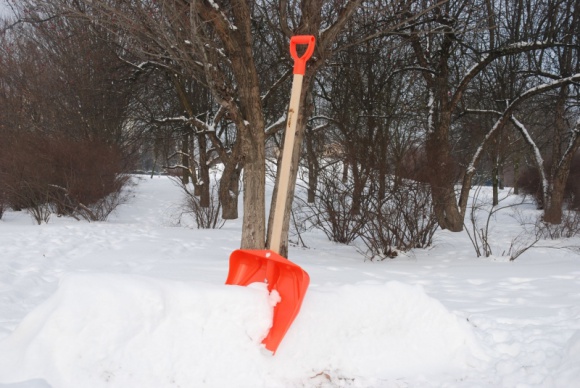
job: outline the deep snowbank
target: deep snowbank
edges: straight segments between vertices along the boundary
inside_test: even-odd
[[[14,381],[42,377],[55,387],[109,386],[132,387],[197,386],[190,382],[209,382],[215,386],[228,384],[234,375],[243,380],[245,374],[253,375],[259,372],[255,363],[238,363],[234,358],[223,355],[230,353],[248,361],[260,357],[259,344],[270,326],[272,309],[265,289],[217,286],[209,284],[188,284],[127,275],[70,275],[63,280],[56,294],[29,314],[15,332],[0,344],[0,377]]]
[[[0,343],[0,382],[11,382],[42,378],[56,388],[89,386],[93,387],[283,387],[309,383],[304,379],[355,379],[364,385],[370,375],[375,379],[393,379],[413,375],[418,379],[433,373],[456,372],[474,362],[479,351],[469,326],[418,287],[401,283],[346,285],[333,288],[318,287],[309,291],[301,312],[274,358],[260,344],[271,323],[272,303],[266,290],[260,285],[244,287],[170,281],[131,275],[93,274],[75,274],[64,277],[55,295],[30,313],[10,336]]]

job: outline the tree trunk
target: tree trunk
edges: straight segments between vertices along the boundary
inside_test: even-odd
[[[562,182],[562,175],[565,175],[567,179],[567,174],[558,174],[553,183],[551,191],[547,199],[544,204],[544,222],[556,225],[562,223],[562,210],[563,204],[564,190],[566,183],[566,178]]]
[[[182,168],[182,176],[181,180],[183,185],[187,185],[190,181],[189,160],[189,140],[190,138],[187,130],[182,136],[181,153],[181,163],[184,168]]]
[[[565,118],[566,114],[565,109],[568,96],[568,87],[561,88],[556,102],[555,113],[555,122],[552,133],[552,165],[550,169],[550,177],[552,182],[551,189],[548,194],[550,198],[545,198],[544,203],[544,221],[551,224],[560,224],[562,220],[562,211],[564,192],[569,171],[562,166],[562,163],[558,163],[562,157],[562,137],[567,127]]]
[[[196,136],[194,135],[192,130],[191,138],[191,142],[190,144],[192,151],[189,158],[190,167],[191,179],[194,185],[194,196],[198,196],[198,198],[201,194],[201,190],[199,185],[198,184],[198,172],[196,166],[195,156],[195,152],[193,151],[195,148],[195,140]]]
[[[434,210],[438,223],[442,229],[447,229],[454,232],[458,232],[463,230],[463,216],[460,212],[457,202],[454,186],[455,180],[455,169],[450,156],[449,143],[447,139],[448,124],[443,124],[438,130],[428,135],[426,150],[427,159],[430,171],[429,177],[429,181],[431,188]]]
[[[243,170],[243,224],[241,244],[241,249],[264,249],[266,232],[265,215],[265,178],[266,174],[265,153],[265,136],[259,85],[256,69],[251,59],[251,38],[244,42],[243,50],[248,63],[252,64],[252,68],[245,68],[245,63],[237,64],[235,60],[232,61],[238,74],[236,78],[246,80],[239,85],[239,91],[242,117],[248,119],[237,125],[242,134],[241,141],[241,155]]]
[[[229,163],[224,165],[224,169],[220,183],[218,194],[220,203],[222,207],[222,218],[225,220],[238,219],[238,207],[239,185],[240,172],[235,163]]]
[[[243,222],[242,240],[241,249],[265,249],[265,157],[264,134],[261,130],[261,139],[252,140],[245,137],[242,141],[242,152],[244,156],[244,162],[243,185],[244,190],[243,197],[243,209],[244,207]],[[256,144],[257,143],[261,144],[261,147]]]
[[[515,195],[519,195],[520,190],[519,189],[519,173],[520,163],[519,156],[515,158],[514,165],[514,183],[513,181],[514,189],[514,193]]]
[[[307,151],[308,171],[308,184],[307,203],[314,203],[317,189],[318,185],[319,169],[319,163],[317,158],[317,154],[315,150],[315,141],[314,137],[315,135],[312,131],[306,132],[306,147]]]
[[[362,179],[362,174],[359,169],[356,159],[351,163],[352,167],[353,177],[352,194],[352,198],[351,215],[359,215],[361,210],[361,205],[363,196],[363,192],[365,188],[366,184],[366,179]]]
[[[348,181],[349,165],[347,158],[345,157],[343,161],[343,165],[341,182],[345,185]]]
[[[455,192],[453,187],[436,187],[432,186],[432,193],[434,212],[439,224],[442,229],[447,229],[453,232],[459,232],[463,230],[463,217],[460,213],[457,205]]]
[[[378,164],[377,168],[378,172],[378,199],[382,201],[386,198],[387,187],[388,163],[387,157],[388,151],[388,135],[387,128],[380,132],[382,133],[384,130],[385,134],[379,137],[380,145],[379,144],[380,149],[378,157]]]
[[[211,185],[209,173],[209,168],[207,154],[207,140],[204,134],[198,134],[199,158],[199,178],[198,185],[196,185],[196,190],[199,186],[200,207],[204,208],[208,208],[210,205],[210,187]],[[192,168],[195,169],[195,166]]]
[[[544,200],[545,205],[544,212],[544,221],[553,224],[560,224],[562,221],[562,210],[566,184],[568,179],[573,158],[580,146],[580,119],[572,131],[572,138],[568,147],[555,170],[555,175],[552,179],[552,187],[549,193],[549,197]]]
[[[492,206],[497,206],[499,202],[499,192],[498,194],[499,186],[499,173],[497,164],[493,166],[492,173],[492,189],[493,193]]]
[[[219,96],[231,119],[236,124],[239,147],[239,156],[232,158],[231,174],[227,191],[220,186],[220,196],[233,208],[233,197],[237,197],[237,190],[230,192],[237,180],[240,169],[244,168],[243,179],[243,214],[241,244],[241,249],[263,249],[265,245],[265,146],[264,121],[258,73],[254,59],[252,25],[251,2],[232,0],[231,7],[233,20],[228,20],[221,9],[212,2],[193,2],[205,22],[211,23],[223,43],[226,56],[231,63],[231,69],[236,86],[236,98],[226,89],[221,89],[220,82],[214,84],[214,92]]]

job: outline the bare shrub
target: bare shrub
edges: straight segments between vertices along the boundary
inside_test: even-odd
[[[570,167],[570,172],[566,184],[564,192],[564,199],[569,209],[580,210],[580,153],[574,158]],[[534,167],[527,167],[522,172],[518,180],[518,184],[523,193],[530,195],[533,197],[539,209],[543,209],[542,189],[539,171]],[[552,161],[547,161],[545,167],[545,171],[550,171]]]
[[[404,151],[400,159],[396,161],[395,174],[395,178],[397,182],[403,179],[408,179],[419,182],[425,183],[429,183],[429,170],[427,161],[425,151],[421,146],[411,145],[408,149]]]
[[[59,216],[66,215],[78,219],[82,218],[88,221],[106,221],[111,213],[121,204],[126,203],[129,193],[122,188],[116,191],[110,193],[88,205],[82,203],[75,200],[69,193],[68,189],[59,186],[51,185],[53,189],[51,198],[54,210]],[[128,176],[122,176],[120,179],[124,180],[123,187],[130,181]]]
[[[185,198],[181,208],[181,212],[178,219],[178,223],[182,223],[182,218],[187,215],[192,216],[198,229],[219,229],[225,224],[225,220],[220,217],[221,207],[218,194],[218,186],[215,177],[211,181],[210,193],[208,206],[202,206],[200,196],[196,195],[194,185],[191,183],[184,184],[179,176],[172,177],[173,181],[182,189]]]
[[[349,178],[343,182],[341,165],[337,163],[327,168],[320,176],[318,188],[316,192],[314,203],[309,204],[311,211],[311,221],[314,227],[324,232],[331,241],[345,244],[349,244],[359,236],[365,225],[365,221],[359,209],[366,207],[371,198],[367,195],[360,196],[361,204],[354,204],[352,192],[354,192],[354,182]]]
[[[43,150],[43,142],[32,141],[32,137],[28,135],[21,135],[17,138],[8,139],[9,146],[5,147],[0,158],[0,170],[3,174],[2,189],[5,194],[5,201],[8,206],[17,211],[24,210],[30,214],[37,224],[49,221],[52,211],[49,201],[50,194],[47,189],[49,169],[48,163],[40,156]],[[38,156],[40,160],[35,160]]]
[[[433,210],[430,188],[428,184],[407,179],[387,177],[386,195],[381,197],[377,194],[384,191],[376,182],[371,182],[357,198],[358,204],[354,205],[353,190],[354,182],[348,177],[344,182],[340,164],[337,163],[324,169],[319,178],[320,179],[314,202],[310,204],[304,202],[297,210],[296,214],[300,220],[294,221],[300,226],[300,230],[306,230],[308,224],[323,231],[331,241],[349,244],[360,238],[364,246],[362,253],[371,260],[378,258],[383,259],[396,257],[400,251],[429,247],[432,243],[434,234],[438,226]]]
[[[57,214],[78,217],[91,221],[104,221],[116,207],[124,201],[123,189],[129,181],[130,177],[123,173],[125,162],[119,150],[105,143],[97,141],[78,141],[67,139],[58,139],[51,148],[48,157],[52,161],[54,168],[54,175],[50,177],[50,187],[51,201],[55,206]]]
[[[515,209],[513,217],[518,221],[523,230],[517,237],[513,239],[510,247],[508,253],[512,261],[529,249],[535,246],[540,240],[549,239],[553,240],[563,238],[568,238],[580,235],[580,213],[576,211],[563,211],[562,224],[551,224],[543,221],[543,215],[533,214],[525,214],[518,209]],[[546,246],[543,248],[556,248],[552,246]],[[576,245],[572,248],[578,248]]]
[[[433,211],[430,189],[427,184],[405,179],[399,181],[396,188],[391,185],[391,189],[387,196],[381,200],[374,198],[365,212],[365,226],[360,236],[366,247],[365,255],[371,259],[378,258],[383,259],[397,257],[399,251],[408,251],[415,248],[426,248],[432,244],[434,232],[438,229],[438,224]]]
[[[481,200],[480,196],[481,192],[482,186],[477,186],[474,191],[472,202],[469,213],[469,220],[471,223],[471,228],[464,222],[466,232],[474,248],[477,257],[488,257],[492,255],[492,248],[490,244],[489,234],[490,230],[490,222],[492,218],[501,208],[492,205]],[[485,213],[485,220],[482,224],[479,219],[480,213]]]
[[[507,254],[510,258],[510,262],[516,260],[517,258],[528,250],[532,248],[539,242],[541,238],[538,234],[531,234],[526,231],[523,231],[514,238],[511,242]]]
[[[481,198],[481,194],[482,186],[477,186],[473,191],[473,195],[472,202],[469,213],[469,219],[471,226],[464,222],[465,230],[474,248],[477,257],[489,257],[493,254],[491,236],[491,220],[495,218],[498,212],[509,208],[514,209],[514,217],[524,229],[521,233],[511,240],[510,247],[506,252],[512,262],[514,260],[537,243],[540,238],[537,234],[531,233],[526,227],[526,218],[518,207],[525,203],[525,197],[521,197],[521,201],[507,204],[504,202],[512,195],[510,190],[504,197],[499,199],[496,206],[489,198]],[[483,215],[483,221],[479,217]],[[506,254],[505,249],[502,254]]]
[[[52,213],[52,209],[49,202],[43,203],[37,203],[32,206],[27,208],[26,211],[31,215],[38,225],[41,225],[44,221],[44,223],[48,223]]]
[[[50,195],[46,190],[43,190],[43,185],[37,182],[23,180],[18,183],[17,190],[9,187],[10,195],[9,200],[10,200],[12,208],[18,210],[24,210],[31,215],[37,224],[48,223],[52,213],[52,208],[49,201]]]
[[[103,221],[123,200],[122,190],[129,181],[129,177],[123,173],[126,163],[118,149],[97,140],[76,140],[61,136],[32,133],[22,133],[9,138],[9,145],[0,157],[0,172],[3,176],[2,187],[8,205],[15,210],[27,210],[38,223],[47,222],[52,212],[90,221]]]
[[[577,236],[580,236],[580,212],[573,210],[563,211],[562,222],[559,224],[552,224],[544,222],[542,217],[538,217],[535,224],[535,233],[543,239],[549,239],[553,240],[563,238],[569,238]]]

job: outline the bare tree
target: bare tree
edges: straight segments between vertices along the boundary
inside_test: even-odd
[[[69,17],[84,18],[109,30],[123,46],[122,58],[133,66],[137,72],[152,67],[167,74],[173,83],[186,115],[161,119],[169,121],[179,121],[195,129],[202,143],[209,138],[225,166],[220,192],[223,208],[227,210],[230,203],[237,203],[237,184],[242,167],[244,168],[244,225],[241,247],[259,248],[264,246],[264,174],[264,120],[261,107],[260,85],[253,55],[252,28],[252,4],[240,0],[220,6],[215,2],[155,1],[133,2],[96,1],[72,2],[61,0],[52,2],[54,7],[43,7],[43,2],[29,0],[29,5],[41,7],[46,14],[65,14]],[[199,112],[193,110],[187,97],[187,87],[183,80],[193,79],[209,91],[217,108],[212,115],[198,116]],[[227,115],[228,120],[235,126],[237,133],[230,148],[217,136],[216,125]]]
[[[461,231],[465,214],[466,195],[475,171],[475,164],[471,163],[466,172],[458,207],[454,185],[459,176],[453,166],[450,136],[454,115],[460,108],[473,80],[497,59],[527,52],[541,52],[549,48],[567,45],[558,41],[551,20],[536,15],[548,15],[557,8],[556,2],[528,4],[527,8],[513,9],[519,12],[521,25],[527,28],[518,41],[511,40],[503,26],[510,23],[499,10],[500,4],[487,1],[464,0],[456,2],[450,2],[437,7],[414,23],[407,23],[401,31],[415,54],[415,65],[410,67],[422,73],[427,90],[429,113],[426,128],[426,150],[430,168],[430,179],[437,218],[441,226],[452,231]],[[495,132],[509,120],[509,114],[522,99],[510,103],[502,122],[483,139],[485,147]],[[575,78],[570,78],[560,75],[563,86],[574,82]],[[472,161],[479,161],[482,149],[478,149]],[[541,88],[531,94],[535,94],[549,90]],[[493,19],[498,27],[492,28],[490,24]],[[413,6],[408,12],[416,12]]]
[[[474,154],[463,180],[463,186],[459,202],[460,209],[465,209],[470,184],[475,171],[475,165],[481,157],[484,145],[509,123],[521,134],[524,141],[528,146],[534,163],[541,176],[542,188],[542,202],[546,222],[557,224],[561,222],[564,191],[573,157],[580,146],[578,112],[574,105],[577,94],[577,84],[580,79],[578,59],[579,44],[578,23],[580,11],[572,2],[567,2],[551,3],[544,15],[547,25],[545,33],[555,35],[549,37],[557,42],[528,55],[528,71],[522,71],[527,77],[525,86],[520,91],[512,90],[505,100],[504,109],[496,112],[498,119],[485,137],[484,142]],[[544,153],[531,132],[524,119],[516,112],[522,105],[534,100],[539,96],[543,96],[541,100],[535,102],[534,108],[541,113],[542,132],[546,133],[545,126],[552,128],[550,135],[552,147]],[[544,162],[547,152],[552,160],[551,168],[547,171]],[[554,117],[551,123],[545,120],[550,117]],[[555,95],[549,94],[557,90]]]

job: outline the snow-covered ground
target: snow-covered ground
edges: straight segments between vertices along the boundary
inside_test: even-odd
[[[199,230],[174,225],[181,191],[165,177],[139,178],[130,202],[120,207],[107,223],[89,223],[53,217],[47,225],[36,226],[28,214],[8,211],[0,222],[0,388],[206,387],[580,387],[580,255],[578,248],[556,249],[557,245],[580,246],[580,239],[541,243],[512,262],[501,256],[477,259],[466,235],[437,231],[434,247],[389,261],[367,262],[354,248],[328,242],[322,233],[310,232],[302,236],[309,248],[291,247],[290,258],[310,274],[311,284],[300,313],[274,357],[260,345],[271,323],[272,305],[264,286],[225,286],[229,254],[239,245],[240,221],[227,222],[221,230]],[[520,227],[506,208],[493,222],[494,253],[506,250]],[[535,212],[533,205],[522,205],[526,212]]]

